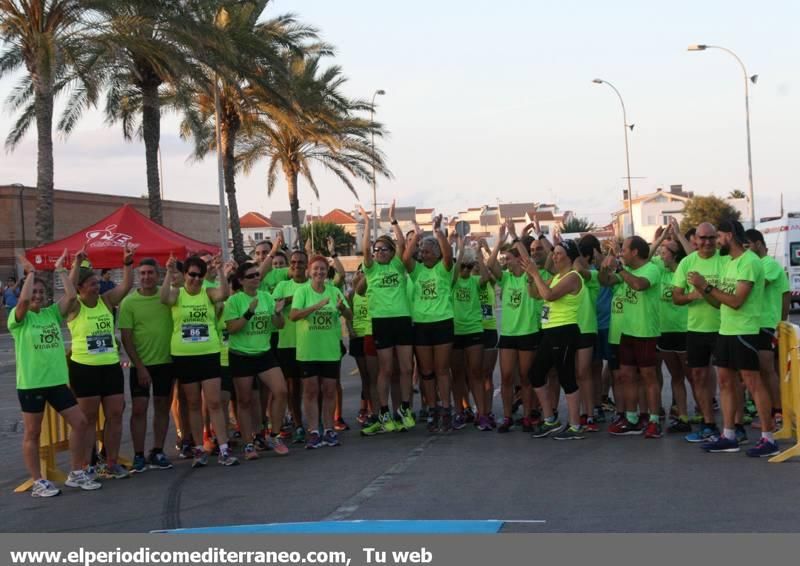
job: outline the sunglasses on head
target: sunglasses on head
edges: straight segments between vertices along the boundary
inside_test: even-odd
[[[243,276],[244,279],[254,279],[260,277],[260,273],[256,272],[254,273],[250,273]]]
[[[186,275],[191,278],[201,278],[204,276],[199,272],[187,272]]]

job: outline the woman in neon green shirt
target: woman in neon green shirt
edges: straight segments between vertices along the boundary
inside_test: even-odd
[[[99,280],[91,268],[81,267],[86,256],[83,250],[77,254],[70,277],[78,290],[78,300],[71,308],[67,322],[72,338],[72,350],[69,361],[70,383],[80,406],[88,421],[88,435],[94,437],[99,409],[102,402],[105,419],[103,444],[106,454],[106,463],[97,470],[101,477],[122,479],[128,477],[128,471],[117,462],[121,439],[124,404],[124,379],[115,336],[113,310],[125,297],[132,287],[133,279],[132,269],[134,249],[126,244],[122,253],[123,271],[123,280],[121,284],[101,295],[99,291]],[[87,465],[91,459],[91,453],[86,453]],[[87,441],[87,445],[94,446],[94,441]]]
[[[412,395],[413,343],[413,334],[411,314],[406,288],[407,269],[402,260],[406,250],[405,239],[394,216],[395,202],[388,211],[395,240],[386,235],[379,236],[373,245],[370,238],[370,215],[360,206],[360,212],[365,226],[361,249],[364,255],[363,268],[370,291],[368,295],[368,306],[372,320],[373,337],[378,359],[377,391],[379,402],[379,416],[362,429],[362,435],[367,436],[413,428],[416,423],[411,406]],[[396,362],[400,380],[401,405],[397,409],[397,422],[389,410],[389,394]]]
[[[453,268],[452,250],[441,228],[442,216],[438,215],[433,222],[433,236],[422,237],[422,231],[416,225],[414,236],[404,252],[403,261],[410,275],[410,282],[413,286],[412,312],[415,352],[428,410],[428,432],[449,431],[453,425],[450,404],[450,369],[454,332],[454,318],[452,298]],[[419,259],[415,258],[411,252],[419,242]],[[437,391],[442,411],[437,410]]]
[[[586,290],[582,276],[573,269],[573,263],[579,256],[578,246],[571,239],[555,244],[551,255],[555,274],[549,282],[543,279],[537,267],[529,262],[526,263],[526,271],[535,284],[535,294],[544,300],[541,314],[542,338],[538,353],[530,374],[530,378],[540,402],[544,418],[532,435],[538,439],[555,432],[554,438],[558,440],[582,439],[583,435],[580,423],[579,395],[575,369],[576,354],[580,333],[578,322],[579,312]],[[554,366],[567,401],[570,426],[564,431],[553,412],[553,404],[547,383],[547,375]]]
[[[197,256],[191,256],[184,263],[184,286],[176,287],[166,283],[174,278],[176,269],[176,259],[171,256],[167,262],[167,272],[164,283],[161,287],[161,301],[172,308],[173,330],[171,345],[174,373],[186,397],[190,428],[195,443],[192,466],[196,468],[206,466],[208,462],[208,456],[199,440],[203,438],[202,404],[204,400],[220,446],[219,464],[229,466],[239,464],[228,446],[227,417],[221,402],[220,338],[217,330],[216,303],[224,302],[229,293],[228,279],[234,268],[233,262],[226,263],[218,287],[202,287],[208,268],[206,262]],[[219,268],[220,259],[214,258],[215,268]]]
[[[339,446],[338,435],[334,429],[334,418],[337,382],[340,378],[341,352],[341,325],[340,316],[352,320],[352,314],[341,291],[327,281],[328,263],[325,257],[317,256],[310,263],[310,281],[294,293],[289,319],[296,322],[297,355],[303,374],[303,406],[309,428],[306,438],[306,449],[315,449],[321,446]],[[317,428],[320,419],[319,400],[321,391],[322,397],[322,421],[324,428],[322,435]]]
[[[250,418],[253,402],[260,409],[256,412],[261,416],[260,399],[253,399],[253,379],[255,375],[271,394],[270,415],[275,423],[267,443],[277,454],[284,455],[289,451],[278,436],[278,423],[286,412],[287,386],[270,342],[270,336],[274,327],[278,329],[284,326],[283,314],[284,300],[274,301],[268,291],[260,289],[260,273],[255,263],[245,262],[238,267],[234,279],[237,292],[227,299],[223,316],[229,335],[229,360],[237,401],[240,428],[245,444],[245,456],[249,461],[258,457],[253,441],[254,435],[254,424]]]
[[[56,304],[47,306],[45,282],[35,277],[35,267],[24,257],[19,258],[26,274],[17,305],[10,311],[7,326],[14,340],[17,375],[17,391],[23,417],[24,430],[23,441],[23,459],[33,481],[32,497],[53,497],[61,491],[49,481],[42,478],[39,453],[42,422],[47,402],[64,418],[72,429],[70,437],[71,469],[64,485],[88,490],[98,489],[102,485],[89,478],[82,468],[86,457],[90,450],[87,419],[78,406],[74,395],[67,385],[69,376],[60,324],[75,302],[76,291],[63,266],[67,253],[66,248],[54,266],[64,286],[64,294]]]
[[[453,274],[454,278],[453,289],[454,328],[455,332],[452,357],[452,373],[454,400],[456,412],[452,426],[457,430],[464,427],[466,423],[464,408],[469,406],[469,397],[470,391],[477,405],[478,415],[478,428],[484,431],[491,430],[488,415],[491,408],[486,406],[482,373],[484,330],[480,294],[480,289],[486,285],[491,276],[483,261],[481,251],[465,246],[464,238],[458,237],[458,257]],[[473,271],[477,266],[480,275],[474,275]]]

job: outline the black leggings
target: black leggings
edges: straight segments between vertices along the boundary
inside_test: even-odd
[[[566,394],[571,394],[578,390],[575,367],[575,356],[580,334],[578,324],[571,324],[542,330],[542,336],[535,360],[529,374],[530,381],[534,388],[539,388],[545,386],[547,381],[547,375],[551,368],[555,366],[561,386]]]

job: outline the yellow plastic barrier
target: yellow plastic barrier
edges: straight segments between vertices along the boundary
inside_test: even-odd
[[[69,439],[71,430],[65,419],[47,403],[44,413],[40,438],[40,447],[39,451],[41,472],[43,478],[56,483],[63,483],[68,476],[56,466],[56,454],[69,450]],[[101,404],[99,409],[96,427],[96,438],[101,444],[103,440],[105,418]],[[32,487],[33,479],[28,479],[14,489],[15,493],[23,493]],[[119,456],[119,463],[130,466],[130,461]]]
[[[768,461],[773,463],[782,462],[793,457],[800,456],[800,353],[798,349],[800,342],[800,327],[783,321],[778,327],[779,347],[779,373],[783,421],[783,428],[775,434],[775,440],[788,440],[795,439],[795,444],[790,448],[773,457]]]

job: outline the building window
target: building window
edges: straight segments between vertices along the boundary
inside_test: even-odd
[[[262,232],[255,232],[253,236],[255,240],[259,241],[264,239],[264,233]]]

